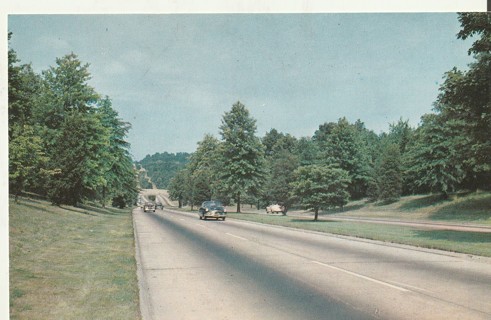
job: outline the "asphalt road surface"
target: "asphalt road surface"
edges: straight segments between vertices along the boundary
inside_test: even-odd
[[[199,220],[198,215],[165,209],[144,213],[140,208],[133,211],[136,240],[141,309],[144,320],[181,319],[296,319],[491,319],[491,260],[489,259],[404,246],[296,230],[229,219],[225,221]]]

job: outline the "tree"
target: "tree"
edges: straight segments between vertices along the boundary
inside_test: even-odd
[[[336,166],[348,172],[351,182],[349,188],[350,195],[354,198],[358,198],[366,195],[368,182],[371,178],[370,173],[371,166],[369,154],[358,126],[349,123],[346,118],[340,118],[337,123],[328,123],[320,126],[314,135],[313,140],[318,144],[319,152],[319,163],[329,166]]]
[[[464,177],[464,171],[462,167],[462,163],[457,160],[458,146],[465,144],[465,141],[461,141],[462,137],[454,136],[452,134],[453,129],[451,124],[442,121],[443,119],[435,114],[427,114],[422,117],[422,122],[415,132],[414,142],[409,147],[406,158],[407,167],[405,173],[406,181],[412,181],[412,187],[413,191],[426,192],[430,191],[437,192],[441,192],[446,198],[449,192],[454,191]]]
[[[8,110],[9,132],[9,140],[12,136],[13,128],[17,126],[21,127],[27,124],[33,124],[31,120],[33,108],[39,95],[41,86],[41,80],[39,75],[35,74],[30,64],[16,65],[21,60],[18,60],[16,53],[13,49],[9,49],[8,54]],[[9,33],[8,38],[11,39],[11,33]]]
[[[95,193],[105,182],[104,177],[107,166],[101,159],[107,159],[107,147],[109,144],[109,138],[108,129],[102,126],[99,116],[95,114],[86,114],[75,110],[66,114],[54,140],[54,144],[51,150],[55,156],[52,157],[50,164],[54,170],[58,170],[60,172],[53,176],[48,183],[48,195],[52,202],[56,204],[63,204],[76,205],[86,198],[93,198]]]
[[[395,201],[400,198],[402,191],[402,180],[401,157],[400,145],[396,144],[389,144],[385,149],[382,155],[376,171],[377,175],[376,179],[377,183],[378,199],[384,201]]]
[[[289,183],[293,181],[294,177],[294,172],[299,166],[299,158],[288,150],[281,149],[276,152],[276,156],[267,160],[269,171],[264,186],[263,197],[269,204],[274,203],[281,203],[285,208],[285,213],[292,204],[292,198],[290,192],[290,187]]]
[[[214,137],[208,134],[198,143],[197,151],[191,155],[187,168],[190,175],[190,184],[192,199],[190,199],[193,205],[199,205],[202,201],[211,200],[220,194],[218,190],[220,185],[217,173],[219,172],[219,167],[222,163],[220,155],[220,142]]]
[[[49,159],[46,155],[42,147],[42,139],[37,135],[32,127],[28,125],[17,125],[12,127],[12,133],[13,137],[9,143],[9,192],[14,194],[16,201],[19,194],[27,187],[35,185],[40,176],[48,173],[46,166]]]
[[[177,172],[170,182],[168,190],[170,198],[175,201],[177,200],[179,208],[182,208],[184,202],[186,198],[187,189],[186,186],[188,179],[188,173],[186,169],[182,169]]]
[[[238,101],[232,107],[231,111],[224,114],[220,128],[220,133],[223,139],[223,160],[222,169],[220,173],[220,178],[223,185],[229,194],[233,195],[237,205],[237,212],[240,212],[241,196],[247,193],[253,193],[257,194],[264,175],[264,150],[260,139],[255,136],[256,128],[256,121],[250,116],[249,112],[243,104]]]
[[[99,102],[99,106],[96,110],[96,114],[100,115],[100,120],[103,127],[108,129],[109,143],[105,146],[104,157],[100,158],[101,162],[101,168],[104,172],[104,180],[101,187],[100,193],[102,196],[102,204],[105,205],[107,197],[113,199],[113,203],[117,203],[117,206],[124,207],[131,204],[135,198],[137,193],[135,174],[131,157],[129,151],[130,144],[125,139],[131,127],[131,124],[120,119],[117,111],[113,109],[111,100],[107,96]],[[118,200],[114,201],[115,197]]]
[[[320,165],[310,165],[298,168],[294,173],[295,179],[291,184],[292,189],[292,193],[298,200],[303,207],[314,211],[314,220],[318,221],[318,214],[319,210],[332,208],[337,206],[342,207],[348,202],[349,194],[347,190],[350,182],[348,172],[342,169]]]
[[[72,111],[78,111],[82,113],[92,112],[99,98],[99,96],[92,87],[87,84],[91,77],[88,70],[89,64],[82,65],[76,54],[72,53],[56,59],[56,65],[43,72],[43,88],[39,106],[35,111],[35,115],[37,122],[42,123],[51,129],[59,128],[67,114]]]
[[[482,188],[491,189],[491,126],[491,13],[463,13],[458,15],[462,28],[457,37],[464,40],[470,37],[478,37],[469,50],[469,54],[474,54],[476,61],[469,65],[469,71],[460,71],[456,67],[445,74],[445,80],[440,89],[440,93],[435,104],[435,110],[443,123],[447,123],[447,133],[449,138],[462,143],[458,145],[454,161],[462,163],[465,176],[463,180],[468,188]]]
[[[319,154],[318,144],[311,138],[307,137],[303,137],[298,140],[296,146],[293,152],[299,159],[301,166],[311,165],[317,163],[319,158],[318,154]]]
[[[469,37],[480,35],[481,37],[475,41],[467,53],[472,54],[487,53],[491,52],[491,14],[488,12],[477,13],[459,13],[458,19],[461,24],[462,28],[457,35],[458,39],[466,40]]]

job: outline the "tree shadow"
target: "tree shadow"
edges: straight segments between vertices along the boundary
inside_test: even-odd
[[[452,242],[479,243],[487,243],[491,244],[491,233],[481,232],[456,231],[454,230],[416,230],[415,232],[417,237],[423,238],[431,240],[446,240]]]
[[[423,197],[407,201],[400,206],[400,210],[407,211],[411,211],[416,210],[427,207],[442,203],[449,200],[445,199],[442,195],[436,194],[434,195],[430,195]]]
[[[313,216],[312,218],[306,219],[308,218],[302,219],[292,219],[289,221],[296,223],[340,223],[340,221],[336,221],[327,219],[318,220],[314,220]]]
[[[82,214],[92,216],[98,216],[95,214],[90,212],[83,208],[78,207],[74,207],[62,206],[60,204],[59,208],[60,208],[67,211],[74,212],[80,214]],[[92,211],[91,209],[90,211]]]
[[[333,214],[344,213],[358,210],[366,206],[363,203],[361,204],[353,204],[345,206],[343,208],[339,208],[330,209],[322,212],[318,214],[320,215],[328,215]]]
[[[485,197],[478,199],[467,199],[456,203],[452,203],[445,206],[437,210],[431,214],[429,218],[432,220],[444,220],[467,221],[472,221],[487,220],[491,219],[491,197]]]

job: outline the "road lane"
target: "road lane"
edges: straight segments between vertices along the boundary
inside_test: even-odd
[[[377,243],[237,221],[200,221],[196,215],[158,210],[155,214],[136,211],[134,217],[138,243],[141,251],[141,266],[144,271],[153,319],[192,319],[196,318],[221,319],[334,319],[370,318],[397,319],[451,319],[457,317],[469,319],[489,319],[491,314],[489,284],[491,280],[489,262],[477,262],[455,255],[438,252],[431,253],[410,247],[381,245]]]

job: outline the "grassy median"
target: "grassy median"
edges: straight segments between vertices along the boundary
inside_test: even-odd
[[[9,215],[10,285],[10,319],[140,319],[133,230],[131,213],[129,209],[123,209],[86,207],[82,208],[53,206],[46,201],[21,199],[18,204],[10,200]]]
[[[452,195],[449,199],[443,199],[437,195],[410,196],[401,198],[400,201],[388,204],[369,203],[365,201],[350,202],[343,210],[332,210],[321,213],[319,221],[313,221],[312,214],[304,213],[289,216],[271,215],[265,215],[263,209],[261,212],[244,207],[244,213],[240,214],[229,212],[229,217],[239,219],[314,231],[336,234],[435,249],[491,257],[491,233],[447,230],[432,230],[422,227],[414,227],[347,221],[337,221],[329,217],[348,217],[394,219],[410,222],[416,221],[421,222],[458,224],[467,225],[471,224],[486,227],[491,226],[491,192],[478,192]]]

